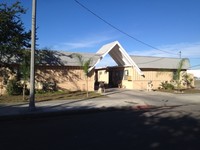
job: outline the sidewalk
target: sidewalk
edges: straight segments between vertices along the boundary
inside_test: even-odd
[[[129,99],[124,97],[116,100],[116,98],[108,95],[114,95],[113,92],[109,92],[105,94],[109,96],[107,96],[107,97],[87,99],[71,100],[56,100],[52,101],[36,102],[36,110],[32,111],[29,110],[28,103],[26,104],[16,104],[0,105],[0,119],[11,118],[16,117],[20,117],[29,116],[27,117],[33,116],[54,114],[63,113],[76,113],[89,112],[98,111],[104,109],[124,108],[124,107],[135,108],[138,106],[142,106],[145,105],[143,101],[134,99],[135,100]]]
[[[36,116],[37,117],[40,115],[46,116],[50,114],[52,115],[61,114],[70,114],[79,113],[94,112],[104,110],[113,110],[122,109],[126,108],[136,110],[140,110],[158,107],[173,106],[182,106],[185,110],[189,111],[192,105],[192,109],[198,110],[200,103],[199,98],[200,94],[177,94],[158,92],[150,92],[133,90],[119,89],[109,89],[103,94],[107,96],[102,97],[85,99],[73,100],[58,100],[50,101],[36,102],[36,110],[32,111],[29,110],[28,103],[24,104],[12,104],[6,105],[0,104],[0,120],[3,118],[21,117],[25,116],[30,117]]]

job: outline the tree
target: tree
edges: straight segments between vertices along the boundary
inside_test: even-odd
[[[27,83],[30,77],[30,51],[28,50],[24,51],[23,52],[23,60],[21,64],[20,65],[20,73],[22,81],[23,93],[23,100],[25,100],[25,98],[27,87]]]
[[[36,50],[35,53],[36,65],[40,64],[41,65],[48,64],[49,66],[49,64],[53,65],[57,65],[61,66],[64,65],[63,62],[62,62],[60,57],[64,55],[59,52],[55,51],[54,51],[50,49],[45,47],[46,48],[39,49],[41,50]],[[71,57],[67,55],[66,55],[64,56]]]
[[[0,6],[0,58],[0,68],[5,71],[8,70],[4,68],[8,68],[13,72],[19,76],[18,80],[23,79],[24,81],[23,86],[24,88],[29,77],[28,68],[29,62],[27,54],[30,53],[26,50],[24,49],[30,48],[30,46],[31,32],[25,30],[24,25],[21,19],[21,15],[26,13],[26,10],[22,7],[20,2],[17,2],[9,6],[5,3],[1,3]],[[16,65],[12,64],[16,64],[20,67],[16,69]],[[3,72],[1,74],[5,74],[8,72]],[[25,91],[22,93],[25,94]]]
[[[88,97],[89,96],[88,91],[88,84],[89,70],[92,60],[92,58],[87,59],[89,60],[84,60],[82,55],[80,54],[74,54],[74,55],[78,60],[83,70],[86,77],[86,86],[87,90],[86,88],[87,96]]]
[[[181,88],[181,72],[185,63],[187,59],[186,58],[182,58],[184,59],[181,59],[178,65],[178,67],[174,75],[174,78],[176,82],[178,90],[179,89]]]
[[[0,55],[0,67],[7,67],[12,70],[13,69],[11,64],[22,61],[23,55],[22,51],[26,48],[29,48],[30,46],[31,32],[29,31],[25,31],[24,25],[21,19],[21,14],[25,14],[26,10],[20,5],[20,2],[17,2],[9,6],[5,3],[1,3],[0,6]]]

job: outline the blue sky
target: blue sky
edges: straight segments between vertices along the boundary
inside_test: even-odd
[[[39,39],[37,42],[40,48],[47,47],[54,50],[72,51],[79,52],[95,52],[104,44],[118,40],[124,48],[129,54],[134,55],[156,56],[171,57],[179,57],[178,52],[182,51],[182,57],[190,58],[191,66],[200,65],[200,1],[198,0],[79,0],[79,2],[104,19],[116,27],[136,38],[146,43],[169,53],[162,52],[142,44],[123,34],[106,24],[76,3],[74,0],[50,0],[46,1],[42,0],[37,0],[37,35]],[[31,29],[31,14],[32,0],[19,0],[24,7],[28,9],[27,13],[22,16],[26,29]],[[2,2],[12,3],[16,0],[0,0]],[[111,64],[110,60],[105,60],[103,64]],[[192,68],[193,69],[200,69],[200,66]]]

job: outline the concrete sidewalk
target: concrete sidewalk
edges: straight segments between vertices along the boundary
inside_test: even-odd
[[[117,90],[113,90],[115,91],[108,91],[105,93],[106,97],[95,98],[89,99],[69,100],[56,100],[52,101],[36,102],[36,110],[32,111],[29,110],[28,103],[24,104],[8,104],[0,105],[0,118],[9,118],[23,116],[28,116],[45,115],[55,113],[63,113],[63,112],[67,113],[88,112],[104,109],[121,108],[127,107],[132,108],[137,108],[137,106],[141,106],[146,105],[144,102],[138,99],[131,99],[124,97],[119,97],[121,91]],[[116,100],[116,96],[118,97]]]
[[[183,109],[189,113],[194,113],[194,109],[197,114],[200,114],[198,110],[199,110],[200,103],[199,98],[200,98],[200,94],[177,94],[158,92],[150,92],[133,90],[119,89],[108,89],[103,95],[107,96],[96,98],[87,99],[71,100],[59,100],[39,102],[36,103],[36,111],[30,111],[28,107],[28,103],[26,104],[14,104],[4,105],[0,104],[0,119],[3,118],[27,116],[49,115],[65,113],[70,113],[68,114],[74,113],[91,112],[104,110],[108,110],[125,108],[134,109],[132,110],[145,109],[159,107],[181,106],[180,109]]]

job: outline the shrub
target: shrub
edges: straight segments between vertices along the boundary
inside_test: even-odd
[[[169,84],[168,81],[164,81],[166,82],[161,82],[161,87],[166,90],[173,90],[174,88],[174,84],[173,86],[170,82]]]
[[[43,90],[47,92],[48,91],[57,91],[57,86],[55,82],[44,82],[43,85]]]
[[[6,88],[8,94],[11,95],[17,95],[22,94],[22,90],[23,90],[22,86],[18,83],[16,79],[11,79],[13,80],[9,80],[9,81]]]

